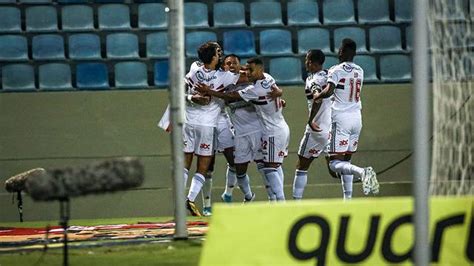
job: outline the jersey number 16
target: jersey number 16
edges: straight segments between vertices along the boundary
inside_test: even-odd
[[[350,90],[349,101],[352,102],[359,102],[360,98],[361,82],[361,80],[359,79],[355,79],[351,78],[350,81]],[[355,89],[355,94],[354,92]]]

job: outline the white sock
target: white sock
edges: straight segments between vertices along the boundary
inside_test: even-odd
[[[245,197],[245,199],[250,200],[252,197],[252,193],[249,182],[249,176],[246,174],[242,174],[244,175],[237,175],[237,182],[241,190]]]
[[[307,171],[301,170],[296,170],[293,184],[293,198],[296,199],[302,199],[303,195],[304,189],[307,183]]]
[[[202,188],[203,207],[211,207],[211,203],[212,185],[212,177],[211,179],[209,174],[208,173],[208,178],[205,178],[205,182]]]
[[[264,168],[264,164],[263,162],[259,162],[258,164],[257,162],[257,169],[258,171],[261,175],[265,188],[266,189],[269,201],[276,201],[276,196],[267,180],[265,176]]]
[[[264,168],[265,176],[273,191],[276,195],[276,199],[279,201],[284,201],[285,199],[283,187],[283,184],[281,183],[281,179],[277,169],[275,168]]]
[[[187,186],[188,174],[189,170],[185,168],[184,169],[184,188],[188,187]]]
[[[358,177],[359,177],[364,173],[364,169],[360,167],[351,164],[350,162],[346,161],[336,160],[332,160],[329,165],[331,170],[338,173],[342,175],[354,175]]]
[[[234,189],[237,182],[235,167],[231,167],[229,166],[227,167],[226,176],[226,185],[224,193],[230,196],[232,195]]]
[[[282,168],[281,165],[277,168],[277,170],[281,180],[281,182],[283,185],[284,187],[284,173]]]
[[[187,198],[191,201],[194,202],[197,196],[201,190],[205,182],[205,177],[201,174],[196,172],[192,179]]]
[[[351,199],[352,197],[353,177],[353,175],[343,175],[341,179],[342,188],[343,192],[343,198],[346,200]]]

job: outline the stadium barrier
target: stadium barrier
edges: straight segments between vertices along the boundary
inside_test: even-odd
[[[282,204],[257,203],[246,205],[235,205],[216,204],[199,265],[346,265],[351,264],[364,265],[413,264],[414,235],[413,216],[413,199],[408,197],[379,199],[355,199],[349,202],[338,200],[312,200]],[[430,262],[435,265],[474,265],[474,222],[473,217],[474,197],[462,197],[460,198],[431,198],[430,203],[430,216],[429,227],[432,257]]]

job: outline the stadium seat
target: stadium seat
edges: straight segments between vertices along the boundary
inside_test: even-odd
[[[283,25],[282,20],[281,2],[274,2],[266,1],[264,2],[250,2],[250,22],[251,26],[279,26]]]
[[[65,59],[64,41],[62,36],[57,34],[44,34],[42,35],[37,35],[32,38],[32,55],[33,59],[38,60]]]
[[[69,64],[55,63],[49,63],[51,64],[46,64],[39,66],[39,88],[45,90],[65,90],[72,89],[71,70]]]
[[[357,48],[357,52],[360,53],[366,53],[368,52],[366,44],[366,36],[365,31],[363,28],[355,27],[341,27],[343,28],[338,28],[334,30],[334,49],[337,54],[338,51],[340,46],[343,39],[346,38],[350,38],[356,42]]]
[[[413,34],[412,27],[411,25],[407,27],[406,27],[405,31],[406,37],[406,49],[408,50],[412,50],[412,46]]]
[[[159,32],[151,33],[146,36],[146,57],[149,58],[168,58],[169,56],[168,45],[168,33],[165,31],[161,32]]]
[[[0,4],[9,4],[14,3],[12,4],[16,3],[16,0],[0,0]]]
[[[281,57],[279,58],[274,58],[270,59],[269,68],[269,73],[275,80],[278,85],[299,84],[303,83],[302,74],[302,68],[301,59],[294,57]]]
[[[28,48],[27,41],[26,37],[18,35],[0,35],[0,61],[10,61],[17,60],[19,61],[28,60]]]
[[[308,26],[321,24],[319,18],[319,8],[317,2],[309,0],[302,1],[294,1],[288,2],[287,9],[288,25],[293,26]]]
[[[84,5],[67,5],[62,7],[62,30],[67,31],[89,31],[94,30],[94,26],[93,11],[92,7]]]
[[[31,6],[26,8],[26,14],[25,12],[26,22],[26,31],[37,32],[58,31],[56,7],[51,6]]]
[[[354,5],[353,0],[323,0],[323,18],[324,16],[323,23],[326,24],[356,24],[354,12]]]
[[[208,11],[207,6],[205,3],[193,2],[187,2],[185,3],[184,4],[184,23],[186,28],[207,28],[209,27],[208,18]]]
[[[230,31],[223,32],[224,54],[229,54],[233,53],[238,55],[242,57],[250,57],[256,55],[255,42],[255,37],[252,31],[246,30],[234,30]]]
[[[380,66],[381,82],[405,82],[411,80],[411,58],[407,55],[394,54],[392,55],[384,55],[380,57]]]
[[[93,0],[94,3],[104,4],[109,3],[123,3],[127,0]]]
[[[281,29],[271,29],[269,30],[265,30],[260,32],[260,54],[265,56],[286,55],[292,55],[292,40],[290,31]]]
[[[144,88],[148,87],[147,71],[147,67],[145,63],[139,62],[122,62],[115,64],[114,72],[115,74],[115,88]]]
[[[82,89],[105,89],[109,88],[109,84],[107,68],[105,64],[101,63],[81,63],[76,66],[76,78],[77,88]]]
[[[99,28],[105,30],[125,30],[131,28],[130,20],[129,7],[123,4],[105,4],[98,7],[98,14]]]
[[[202,44],[208,41],[217,41],[217,37],[215,33],[214,32],[206,31],[196,31],[194,32],[190,32],[186,34],[185,40],[185,44],[186,56],[189,57],[197,57],[197,50],[201,44]]]
[[[333,66],[339,64],[339,59],[337,57],[331,56],[326,56],[325,59],[325,63],[324,61],[323,68],[325,69],[329,69]]]
[[[8,65],[4,65],[2,68],[2,86],[4,90],[17,91],[30,91],[35,90],[35,84],[34,71],[33,66],[25,64],[12,64]]]
[[[101,59],[101,51],[100,40],[99,36],[94,34],[83,33],[81,34],[74,34],[69,36],[69,40],[68,44],[69,46],[69,59],[80,60]]]
[[[375,0],[377,1],[369,0],[358,0],[358,22],[363,24],[386,23],[391,22],[390,17],[389,0]]]
[[[154,82],[155,86],[162,87],[168,86],[169,84],[168,71],[169,73],[169,64],[168,60],[163,60],[165,61],[159,61],[155,62],[154,69]]]
[[[330,47],[330,39],[329,30],[322,28],[308,28],[304,29],[298,30],[298,54],[304,54],[310,49],[316,49],[314,48],[321,49],[325,54],[332,53]]]
[[[213,8],[214,16],[214,27],[246,27],[245,18],[245,11],[244,4],[240,2],[222,2],[220,3],[215,3]]]
[[[402,51],[401,42],[401,33],[399,27],[393,26],[379,26],[370,28],[369,32],[370,36],[370,52],[397,52]]]
[[[19,2],[23,4],[46,4],[54,2],[51,0],[20,0],[17,2]]]
[[[165,11],[165,5],[160,3],[147,3],[138,5],[138,27],[142,29],[166,29],[168,25],[167,20],[167,14]]]
[[[396,0],[394,2],[395,22],[399,23],[408,22],[408,23],[412,21],[412,1],[414,0]]]
[[[2,33],[21,32],[21,14],[20,9],[19,9],[15,7],[0,7],[0,32]]]
[[[364,71],[364,82],[379,82],[379,80],[376,73],[376,62],[374,57],[367,55],[357,55],[354,59],[354,63],[355,63],[361,67]]]
[[[78,4],[87,3],[90,1],[86,0],[58,0],[58,3],[65,4]]]
[[[139,52],[138,39],[136,35],[132,33],[115,33],[107,35],[106,40],[106,50],[107,58],[121,59],[128,58],[139,58]]]

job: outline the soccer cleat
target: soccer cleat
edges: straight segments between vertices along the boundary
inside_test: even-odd
[[[254,195],[256,194],[252,192],[252,195],[250,199],[244,198],[243,204],[244,203],[248,203],[254,201],[256,195]]]
[[[198,217],[202,216],[198,209],[197,208],[194,202],[193,202],[188,199],[186,201],[186,206],[187,208],[190,212],[192,216],[200,216]]]
[[[379,192],[379,185],[376,176],[376,174],[372,167],[366,167],[365,169],[364,167],[364,172],[361,178],[363,188],[363,192],[366,196],[367,195],[371,192],[374,194],[378,194]]]
[[[203,213],[203,216],[207,217],[212,216],[212,208],[210,207],[204,207],[203,210],[202,215]]]
[[[233,202],[232,201],[232,195],[229,195],[225,193],[224,192],[221,196],[221,198],[224,202],[229,203]]]

